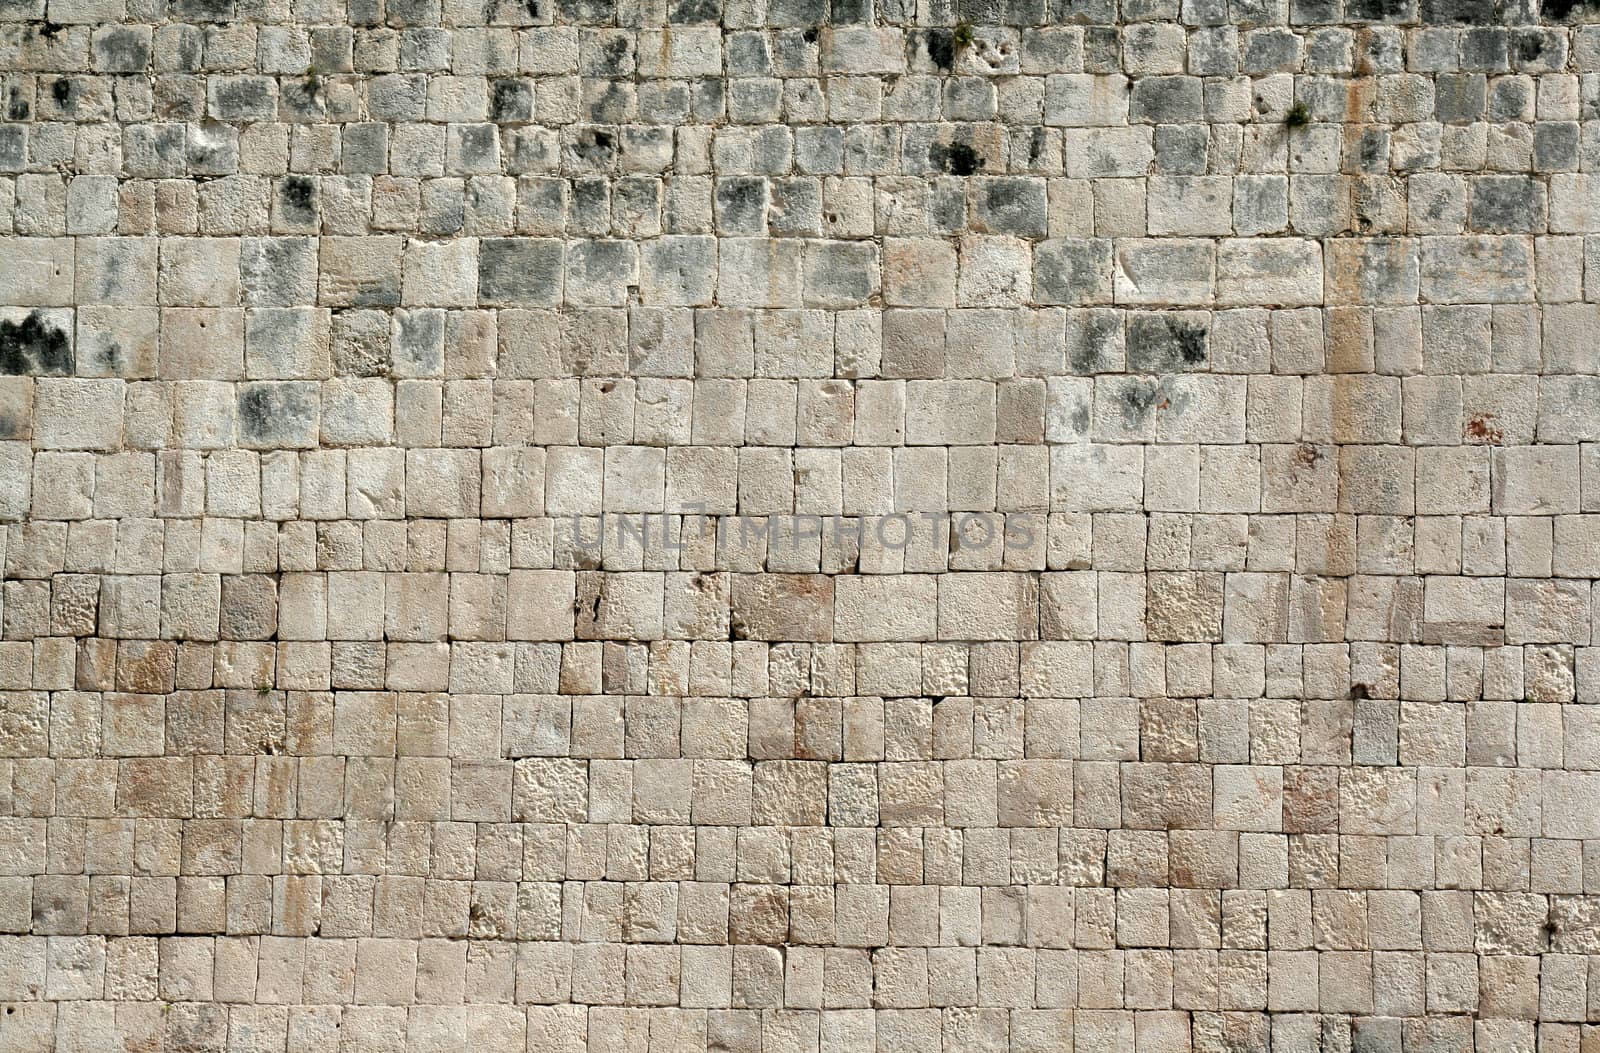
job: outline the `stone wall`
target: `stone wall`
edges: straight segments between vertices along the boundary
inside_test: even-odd
[[[1105,0],[0,0],[0,1050],[726,1053],[1300,1053],[1595,1053],[1600,1013],[1600,592],[1600,24],[1581,0]]]

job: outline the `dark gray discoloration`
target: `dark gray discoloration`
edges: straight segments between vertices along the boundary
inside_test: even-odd
[[[1473,179],[1469,212],[1472,229],[1492,233],[1530,232],[1542,227],[1545,210],[1545,192],[1542,184],[1526,176],[1480,176]]]
[[[29,311],[20,321],[0,318],[0,375],[63,376],[72,374],[74,367],[71,334],[53,323],[41,310]]]
[[[765,233],[767,209],[767,185],[764,179],[751,178],[719,179],[716,188],[715,206],[719,232],[732,235],[756,235]]]
[[[1128,368],[1133,371],[1158,373],[1202,369],[1207,364],[1209,344],[1209,322],[1206,315],[1194,312],[1136,313],[1129,316],[1127,330]]]
[[[1111,258],[1110,241],[1093,239],[1062,239],[1040,243],[1035,252],[1034,298],[1041,303],[1071,305],[1106,301],[1110,290]]]
[[[1048,226],[1048,209],[1044,181],[1039,179],[1015,178],[998,178],[980,182],[976,195],[975,219],[988,231],[1032,238],[1043,237]]]
[[[947,145],[936,142],[929,147],[928,161],[935,169],[948,174],[959,176],[966,176],[974,174],[984,166],[985,162],[983,157],[975,151],[971,145],[960,142],[954,142]]]
[[[319,401],[318,386],[311,382],[262,382],[240,386],[237,402],[237,418],[241,442],[248,446],[277,447],[315,446]]]
[[[315,227],[318,221],[318,202],[317,185],[314,179],[299,175],[286,177],[279,181],[277,198],[279,215],[283,222],[294,227]]]
[[[1120,371],[1124,363],[1124,326],[1121,314],[1115,310],[1077,312],[1069,325],[1067,335],[1067,358],[1070,372],[1081,375]]]
[[[532,85],[527,80],[501,79],[492,82],[490,100],[490,120],[500,123],[525,122],[531,120],[534,112]]]
[[[510,238],[506,239],[485,239],[479,247],[479,299],[485,303],[551,305],[559,301],[562,285],[562,245],[555,240]]]

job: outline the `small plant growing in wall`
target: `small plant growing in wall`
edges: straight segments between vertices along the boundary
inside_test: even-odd
[[[958,56],[972,46],[975,40],[975,33],[971,23],[964,20],[957,23],[952,32],[952,38],[955,52]]]
[[[314,99],[320,95],[324,87],[324,76],[322,71],[314,62],[307,65],[303,77],[302,88],[307,98]]]
[[[1285,114],[1284,123],[1289,130],[1293,130],[1307,126],[1311,120],[1310,111],[1304,102],[1296,101]]]

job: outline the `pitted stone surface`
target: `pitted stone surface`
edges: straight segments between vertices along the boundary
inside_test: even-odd
[[[1600,9],[1589,0],[161,0],[0,0],[0,1051],[964,1053],[1596,1053],[1600,1041]]]

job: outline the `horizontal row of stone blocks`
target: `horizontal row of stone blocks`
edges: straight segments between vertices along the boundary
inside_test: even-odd
[[[1345,580],[1277,571],[1100,571],[849,574],[524,570],[501,573],[344,571],[267,574],[56,575],[51,582],[8,583],[4,592],[6,636],[11,639],[67,635],[199,641],[386,641],[751,640],[778,642],[1150,640],[1178,643],[1322,643],[1353,639],[1441,645],[1588,644],[1594,600],[1588,579],[1357,575]],[[394,656],[417,650],[418,659],[429,650],[396,646]]]
[[[1600,237],[1436,236],[1400,240],[1334,239],[1325,243],[1308,238],[1199,238],[1051,239],[1036,244],[1006,235],[967,235],[956,244],[942,239],[890,240],[882,264],[874,242],[675,235],[644,242],[534,238],[462,238],[439,242],[388,236],[300,239],[176,238],[92,239],[85,257],[90,302],[233,308],[243,299],[318,303],[326,307],[625,307],[633,298],[649,306],[708,306],[845,309],[882,301],[902,306],[1005,308],[1036,304],[1208,307],[1309,306],[1331,303],[1531,303],[1541,266],[1556,287],[1589,292]],[[0,290],[9,305],[68,306],[79,300],[74,270],[79,238],[3,238],[0,243],[16,263]],[[327,314],[282,314],[282,321],[323,319]],[[292,339],[290,332],[257,330],[257,338]]]

